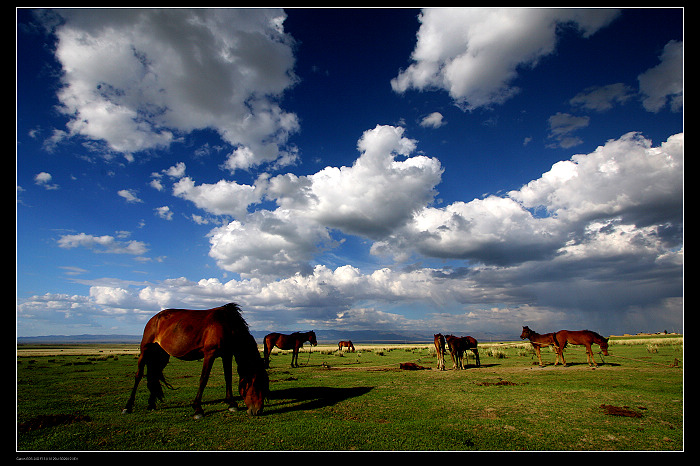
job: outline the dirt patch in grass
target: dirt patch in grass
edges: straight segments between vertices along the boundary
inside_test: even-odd
[[[478,383],[478,385],[483,386],[514,386],[518,384],[505,380],[500,380],[496,382],[482,382]]]
[[[44,428],[71,424],[77,422],[87,422],[92,421],[90,417],[85,415],[65,414],[55,414],[53,415],[39,415],[25,422],[18,424],[18,428],[20,432],[27,432]]]
[[[604,414],[609,415],[640,418],[642,417],[642,414],[637,411],[633,410],[626,406],[620,407],[612,405],[601,404],[600,407],[604,410]],[[642,409],[647,409],[645,408],[639,408]]]
[[[418,365],[414,363],[410,362],[408,363],[400,363],[400,369],[405,370],[429,370],[430,368]]]

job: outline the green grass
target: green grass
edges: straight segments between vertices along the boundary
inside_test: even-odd
[[[610,345],[610,355],[598,369],[588,368],[584,352],[578,347],[567,350],[568,367],[553,366],[554,354],[544,350],[545,369],[538,367],[535,355],[525,347],[497,346],[491,357],[482,347],[482,368],[475,368],[471,357],[467,370],[453,371],[448,355],[448,371],[434,371],[435,359],[429,348],[377,349],[339,355],[330,348],[300,355],[301,368],[289,368],[290,353],[273,354],[269,372],[272,390],[263,416],[249,417],[244,410],[230,413],[223,401],[224,387],[221,364],[218,360],[204,394],[206,418],[194,421],[190,404],[196,392],[201,364],[172,359],[164,374],[177,390],[166,390],[166,398],[155,411],[146,411],[147,388],[142,381],[133,414],[121,415],[133,381],[136,362],[134,355],[92,357],[68,355],[18,357],[17,371],[18,451],[285,450],[674,450],[683,450],[683,354],[682,341],[649,349],[646,344]],[[642,417],[607,416],[601,405],[626,407]],[[48,415],[65,415],[66,424],[35,427],[37,421]],[[406,371],[398,369],[403,362],[414,362],[431,370]],[[668,367],[677,358],[681,367]]]

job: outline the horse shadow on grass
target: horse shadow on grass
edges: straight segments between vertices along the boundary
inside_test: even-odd
[[[282,413],[317,409],[334,405],[342,401],[369,393],[374,387],[351,387],[347,388],[329,387],[297,387],[277,390],[272,391],[268,394],[262,416]],[[205,416],[228,411],[227,401],[221,397],[202,401],[202,405],[208,407],[205,411]],[[160,403],[157,410],[182,409],[186,404],[178,401],[171,404],[167,403]],[[236,403],[236,411],[245,411],[246,407],[239,396],[233,396]]]
[[[323,386],[321,387],[298,387],[275,390],[269,393],[268,398],[263,414],[276,414],[288,412],[310,410],[322,408],[334,405],[342,401],[367,394],[374,388],[372,387],[352,387],[344,388]]]
[[[595,368],[596,367],[601,367],[610,366],[617,367],[621,364],[607,361],[603,362],[598,362],[598,366],[591,366],[585,361],[567,361],[566,366],[562,366],[560,363],[557,367],[573,367],[578,366]]]

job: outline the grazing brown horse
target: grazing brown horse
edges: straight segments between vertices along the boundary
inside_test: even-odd
[[[575,331],[562,330],[555,333],[555,337],[562,359],[563,364],[566,365],[563,354],[564,349],[568,343],[574,345],[583,345],[586,347],[587,359],[590,367],[591,363],[597,367],[597,363],[595,362],[591,346],[594,343],[599,345],[601,350],[604,355],[608,356],[608,339],[603,337],[597,333],[589,330]]]
[[[353,341],[347,340],[349,341],[339,341],[338,346],[338,351],[342,351],[342,348],[347,347],[350,351],[355,352],[355,348],[352,342]]]
[[[232,361],[235,357],[239,379],[239,393],[248,408],[248,414],[255,415],[262,412],[265,397],[269,390],[269,380],[255,342],[237,304],[231,303],[220,307],[204,310],[168,309],[161,311],[149,320],[145,327],[141,343],[136,376],[131,395],[123,411],[125,414],[131,412],[134,404],[137,387],[147,367],[146,379],[149,391],[148,408],[154,410],[156,398],[163,400],[161,381],[169,388],[173,388],[165,381],[163,370],[171,356],[187,361],[203,359],[203,364],[198,391],[193,404],[196,419],[203,417],[204,413],[201,406],[202,394],[207,383],[214,360],[218,357],[222,357],[226,387],[226,400],[231,411],[237,409],[232,390]]]
[[[541,356],[541,347],[553,346],[556,354],[556,360],[555,365],[559,365],[560,355],[560,351],[554,333],[539,334],[528,328],[528,326],[523,326],[523,330],[520,337],[522,339],[529,339],[536,352],[540,366],[544,366]]]
[[[478,344],[477,340],[470,336],[462,337],[456,337],[452,335],[446,335],[445,337],[453,362],[453,369],[464,369],[463,358],[464,352],[467,350],[471,350],[476,358],[476,365],[480,367],[480,359],[477,346]]]
[[[434,343],[436,351],[437,357],[437,370],[445,370],[445,362],[444,358],[445,354],[445,339],[442,334],[438,333],[439,334],[434,334]]]
[[[306,333],[295,332],[290,335],[275,333],[271,333],[265,336],[264,341],[264,355],[265,367],[269,368],[269,357],[272,350],[275,346],[283,350],[293,349],[291,367],[298,367],[298,353],[304,342],[309,341],[313,347],[317,345],[315,332],[311,331]]]

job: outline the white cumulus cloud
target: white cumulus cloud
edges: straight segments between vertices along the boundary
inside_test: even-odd
[[[246,215],[248,206],[260,202],[260,194],[254,186],[239,183],[232,181],[221,180],[213,184],[202,184],[197,186],[191,177],[183,177],[173,185],[173,195],[190,201],[200,208],[215,215],[229,215],[239,218]]]
[[[672,111],[679,111],[683,106],[683,41],[670,41],[666,45],[660,58],[660,62],[657,66],[646,71],[638,77],[640,92],[643,96],[643,105],[648,111],[657,112],[669,104]]]
[[[215,214],[238,213],[237,220],[210,232],[211,254],[222,268],[240,273],[282,274],[291,270],[309,269],[308,261],[318,252],[333,245],[331,230],[337,230],[345,234],[359,235],[370,238],[381,238],[408,222],[416,212],[422,209],[434,199],[436,186],[441,179],[442,167],[437,159],[424,156],[410,156],[415,149],[415,141],[405,137],[403,128],[391,126],[379,126],[365,132],[357,143],[361,154],[352,166],[328,167],[312,175],[300,176],[289,174],[259,178],[256,187],[250,186],[245,187],[222,181],[214,185],[195,186],[189,178],[183,178],[174,186],[176,194]],[[242,216],[244,207],[259,198],[255,196],[263,192],[267,199],[276,201],[278,208],[274,210],[263,209]],[[234,210],[231,206],[237,198],[243,201]]]
[[[69,249],[80,247],[84,247],[99,252],[119,254],[141,255],[148,251],[147,245],[143,242],[134,240],[130,241],[120,241],[111,235],[96,236],[83,233],[73,235],[62,235],[58,241],[58,246],[62,248]]]
[[[417,44],[411,56],[412,62],[407,69],[403,70],[390,82],[395,92],[404,92],[412,88],[423,90],[441,89],[447,91],[456,103],[468,110],[502,103],[519,91],[512,83],[517,76],[519,68],[535,66],[540,58],[552,53],[556,47],[558,27],[564,24],[574,24],[586,38],[609,23],[620,13],[616,10],[603,9],[455,8],[424,9],[420,16],[421,26],[417,34]]]
[[[509,192],[507,197],[492,196],[467,202],[456,202],[444,207],[427,207],[416,213],[408,224],[372,245],[372,253],[379,255],[389,255],[405,260],[415,254],[446,259],[465,259],[488,264],[506,265],[551,258],[558,254],[595,250],[585,246],[592,242],[609,241],[623,236],[627,239],[636,238],[648,245],[650,253],[655,255],[682,244],[683,168],[683,134],[674,135],[657,147],[637,133],[630,133],[597,148],[593,153],[575,155],[571,159],[554,164],[551,170],[519,189]],[[592,222],[603,222],[596,230]]]
[[[62,67],[62,87],[58,94],[62,110],[70,119],[65,134],[104,142],[111,151],[127,154],[168,146],[185,134],[195,130],[212,129],[233,148],[232,155],[237,161],[236,168],[244,168],[288,158],[288,150],[283,148],[289,135],[299,128],[296,116],[281,109],[277,101],[283,92],[295,83],[292,39],[284,33],[282,25],[286,16],[282,10],[254,9],[69,9],[58,11],[63,21],[54,30],[57,40],[55,54]],[[235,155],[242,151],[248,154],[244,161]]]

